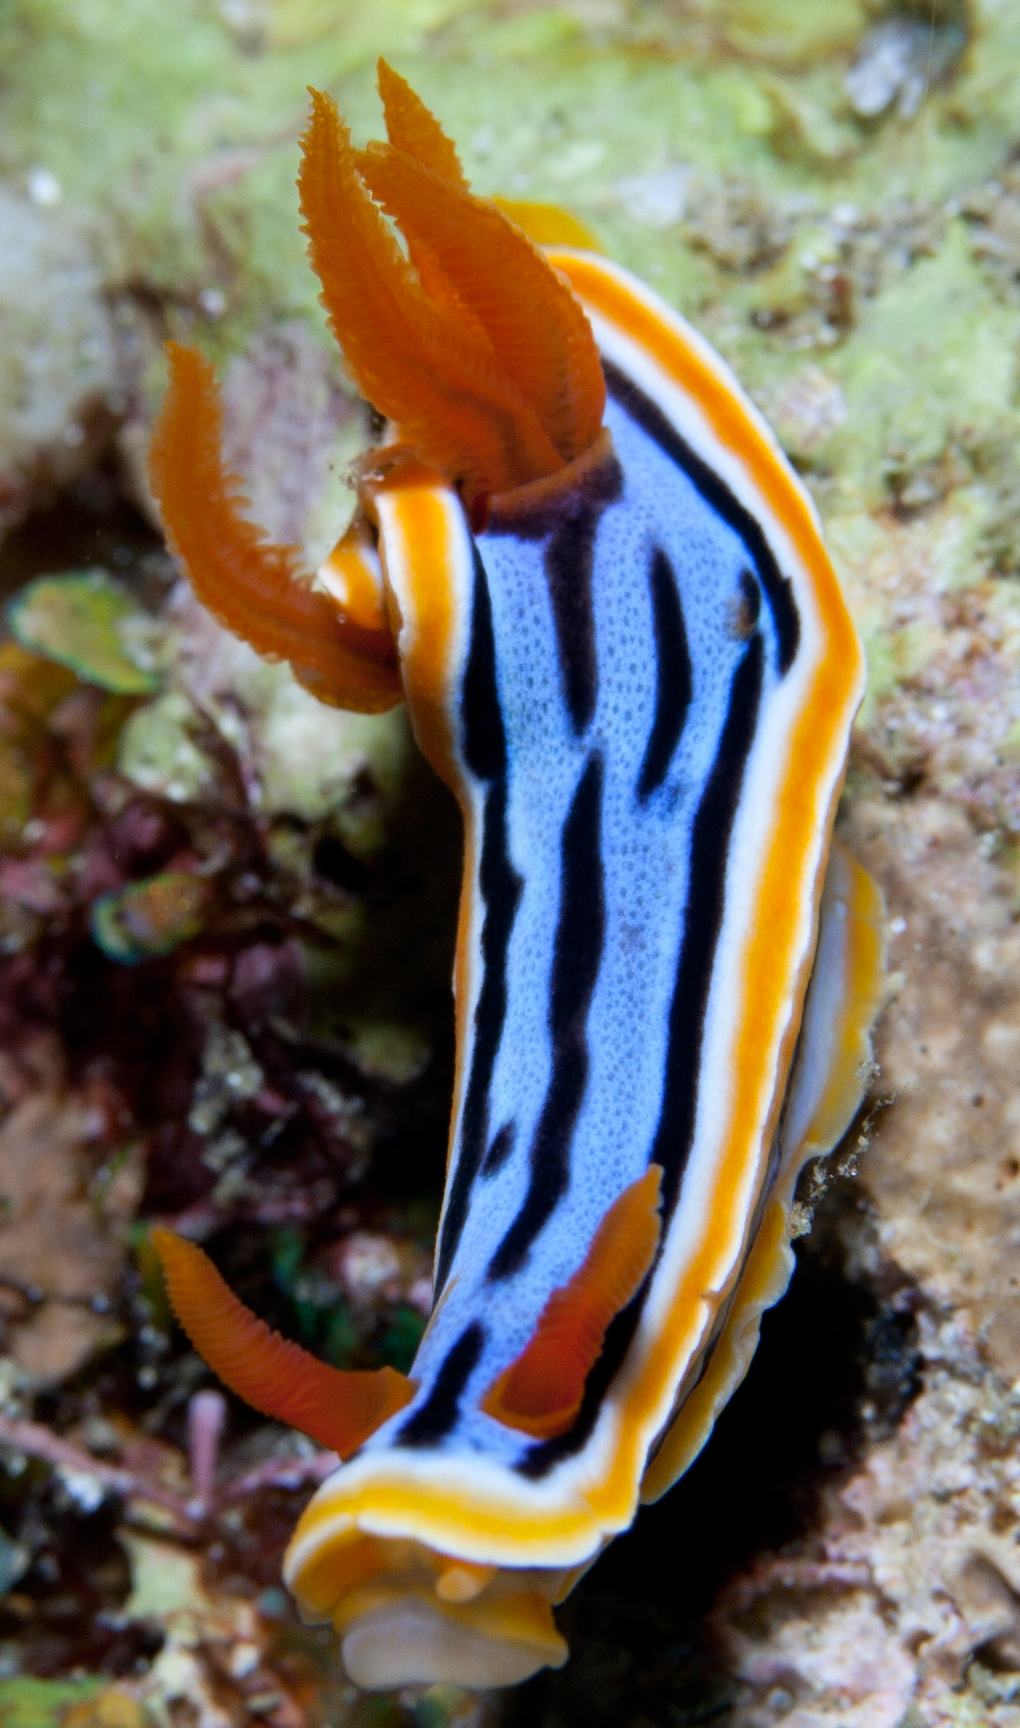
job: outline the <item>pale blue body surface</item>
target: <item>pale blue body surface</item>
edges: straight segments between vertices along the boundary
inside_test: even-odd
[[[711,951],[701,957],[692,1024],[677,1027],[672,1010],[685,955],[696,971],[703,928],[721,917],[728,832],[759,717],[783,678],[790,605],[782,580],[733,501],[734,521],[613,394],[605,416],[615,453],[589,501],[574,499],[543,521],[493,526],[479,535],[461,722],[461,764],[478,804],[480,984],[466,1054],[467,1084],[455,1130],[437,1278],[437,1307],[411,1372],[420,1383],[413,1405],[367,1442],[369,1450],[409,1444],[478,1452],[531,1471],[541,1468],[541,1447],[476,1408],[489,1386],[529,1340],[548,1294],[576,1271],[607,1208],[655,1160],[664,1163],[664,1237],[677,1199],[689,1145],[670,1144],[669,1080],[679,1064],[692,1070],[681,1128],[692,1138],[700,1009],[710,981]],[[779,582],[779,623],[761,590]],[[564,564],[559,617],[556,604],[558,559]],[[690,905],[692,853],[701,870]]]

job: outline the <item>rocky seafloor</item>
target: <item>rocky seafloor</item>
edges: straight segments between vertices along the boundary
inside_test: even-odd
[[[1020,1093],[1020,10],[1013,0],[570,0],[375,0],[6,0],[0,7],[0,596],[9,606],[0,669],[0,1719],[1,1728],[233,1728],[234,1724],[664,1728],[712,1720],[739,1728],[923,1728],[940,1723],[1020,1725]],[[222,1398],[171,1323],[145,1232],[155,1216],[206,1240],[236,1289],[271,1322],[341,1366],[407,1365],[424,1322],[451,1078],[450,966],[460,854],[456,813],[415,754],[401,710],[377,720],[328,711],[213,625],[182,586],[157,532],[143,467],[168,335],[199,341],[224,375],[228,441],[260,522],[316,561],[351,512],[348,463],[375,432],[332,349],[303,256],[293,184],[307,83],[333,91],[360,138],[378,133],[373,61],[384,52],[441,115],[478,190],[563,204],[707,333],[761,404],[814,496],[869,658],[870,688],[854,737],[839,830],[886,894],[889,973],[866,1109],[811,1191],[816,1220],[750,1373],[688,1477],[605,1554],[561,1612],[572,1662],[512,1692],[481,1697],[444,1688],[360,1697],[338,1672],[329,1638],[298,1626],[277,1578],[282,1543],[322,1467],[316,1449]]]

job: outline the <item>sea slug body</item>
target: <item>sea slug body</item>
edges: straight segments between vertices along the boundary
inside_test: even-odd
[[[172,349],[170,390],[152,445],[151,474],[168,536],[209,608],[263,653],[286,659],[323,700],[371,711],[405,698],[420,747],[457,795],[465,822],[465,865],[455,977],[458,1047],[447,1184],[437,1247],[433,1312],[410,1373],[341,1374],[273,1335],[230,1294],[197,1246],[155,1231],[178,1316],[208,1363],[256,1407],[303,1428],[345,1460],[311,1500],[290,1543],[284,1573],[305,1614],[334,1623],[351,1678],[369,1688],[439,1680],[480,1687],[510,1684],[567,1658],[551,1609],[608,1541],[687,1467],[752,1357],[761,1313],[786,1288],[794,1188],[802,1167],[841,1137],[858,1106],[881,978],[880,903],[871,879],[830,840],[864,662],[805,492],[725,364],[683,320],[559,215],[470,194],[453,147],[410,87],[380,63],[389,143],[356,150],[330,99],[315,94],[298,186],[322,299],[361,391],[389,421],[389,440],[362,462],[357,516],[311,587],[291,550],[272,546],[246,519],[219,452],[220,409],[211,369],[195,350]]]

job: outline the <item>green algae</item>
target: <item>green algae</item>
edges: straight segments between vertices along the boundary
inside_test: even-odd
[[[0,1680],[0,1728],[57,1728],[70,1708],[90,1703],[103,1688],[104,1682],[91,1676],[75,1680],[52,1680],[21,1676]]]
[[[806,6],[802,0],[771,0],[767,6],[760,0],[727,0],[718,10],[729,43],[740,53],[777,60],[786,65],[813,64],[820,58],[851,51],[870,20],[867,9],[857,0],[834,0],[826,6]]]
[[[193,320],[196,297],[213,285],[226,296],[227,313],[208,334],[227,346],[267,315],[312,311],[316,287],[305,275],[292,191],[308,81],[337,91],[358,132],[379,129],[370,85],[375,54],[391,54],[441,112],[481,189],[574,200],[583,216],[613,205],[613,182],[674,153],[702,169],[764,174],[774,192],[827,192],[837,166],[841,195],[865,202],[901,195],[944,197],[995,168],[1018,80],[1008,56],[1018,29],[1008,10],[984,10],[968,72],[947,94],[934,94],[918,127],[861,127],[848,112],[841,79],[867,15],[859,4],[765,6],[754,0],[702,9],[702,34],[671,29],[647,6],[611,29],[586,27],[584,8],[469,6],[462,0],[392,0],[367,12],[346,0],[304,0],[226,9],[191,0],[169,9],[155,0],[13,0],[0,25],[0,56],[20,69],[0,93],[0,164],[15,181],[36,163],[53,173],[67,203],[88,209],[111,275],[138,275]],[[617,207],[608,237],[627,262],[648,269],[641,230]]]
[[[152,620],[140,611],[127,589],[102,569],[40,577],[22,589],[8,608],[8,623],[14,637],[24,647],[41,654],[68,668],[83,680],[117,695],[146,695],[158,688],[161,678],[156,662],[157,634]]]
[[[123,776],[143,790],[158,793],[176,802],[189,802],[201,796],[213,783],[213,766],[195,738],[198,717],[193,706],[181,692],[172,690],[139,708],[128,720],[118,740],[118,767]]]
[[[973,255],[964,223],[953,220],[937,253],[898,275],[875,300],[863,306],[855,336],[830,363],[843,386],[850,411],[846,425],[835,434],[828,454],[847,482],[877,503],[885,472],[893,462],[908,472],[940,457],[953,440],[964,443],[1005,434],[1016,423],[1016,311],[999,300]]]
[[[124,965],[136,965],[168,955],[200,930],[209,899],[209,885],[199,877],[187,871],[168,871],[98,896],[90,910],[90,932],[96,944],[107,957]]]

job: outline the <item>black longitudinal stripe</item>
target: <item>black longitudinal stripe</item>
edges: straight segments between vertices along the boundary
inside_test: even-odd
[[[398,1433],[393,1443],[410,1447],[425,1447],[439,1443],[452,1429],[458,1420],[459,1404],[466,1383],[477,1362],[484,1343],[484,1331],[477,1321],[470,1324],[449,1351],[438,1372],[427,1400],[408,1420]]]
[[[735,671],[717,753],[701,797],[692,832],[689,886],[683,938],[670,1012],[662,1107],[649,1159],[663,1166],[662,1196],[663,1240],[676,1204],[693,1137],[705,1013],[724,910],[726,857],[747,761],[757,727],[764,671],[764,648],[760,634],[751,639]],[[579,1415],[568,1433],[530,1448],[518,1468],[528,1477],[541,1478],[561,1459],[579,1451],[591,1433],[603,1397],[631,1343],[648,1284],[609,1325],[602,1354],[589,1375]]]
[[[544,568],[551,599],[564,699],[575,731],[579,736],[591,721],[597,698],[598,675],[591,593],[595,539],[602,513],[623,494],[623,474],[611,445],[605,445],[597,461],[588,462],[566,487],[549,489],[530,501],[501,510],[497,499],[485,532],[487,537],[509,534],[520,540],[544,543]]]
[[[464,1223],[471,1189],[486,1150],[489,1135],[488,1096],[506,1012],[507,996],[507,960],[510,937],[524,883],[510,859],[507,826],[507,746],[497,684],[492,614],[486,574],[476,548],[472,612],[472,628],[461,701],[462,750],[467,769],[487,784],[483,807],[478,881],[485,911],[480,940],[482,976],[474,1020],[474,1044],[459,1133],[459,1149],[437,1251],[436,1292],[442,1289]]]
[[[637,785],[637,799],[643,804],[662,783],[680,738],[692,692],[692,671],[680,597],[673,568],[665,553],[657,547],[652,558],[649,574],[657,664],[656,708]]]
[[[779,674],[785,674],[791,666],[800,642],[800,618],[789,579],[782,574],[759,522],[735,497],[718,475],[691,449],[657,405],[611,362],[602,358],[608,392],[678,466],[682,468],[713,509],[740,536],[755,567],[771,611],[776,634]]]
[[[742,599],[741,634],[746,637],[750,637],[759,619],[761,606],[761,587],[751,572],[744,569],[739,577]]]
[[[482,1177],[487,1178],[497,1173],[504,1165],[512,1152],[516,1137],[516,1124],[512,1120],[503,1124],[492,1139],[484,1158],[481,1168]]]
[[[692,831],[688,890],[683,939],[670,1011],[663,1102],[650,1159],[663,1165],[662,1208],[664,1227],[674,1208],[693,1139],[704,1020],[724,908],[726,864],[734,818],[742,789],[745,768],[757,728],[764,672],[764,642],[758,633],[750,641],[734,673],[727,713],[713,766],[704,787]]]
[[[603,765],[600,753],[591,754],[577,787],[562,831],[561,849],[560,902],[551,975],[549,1022],[551,1049],[551,1078],[530,1150],[530,1181],[524,1202],[491,1261],[488,1273],[490,1281],[504,1278],[517,1271],[567,1186],[571,1137],[587,1083],[589,1064],[586,1022],[600,967],[605,933],[604,873],[601,838]]]
[[[602,511],[601,504],[590,504],[560,520],[546,544],[544,561],[556,630],[564,698],[576,734],[581,735],[591,720],[596,704],[598,681],[592,589],[595,538]]]

